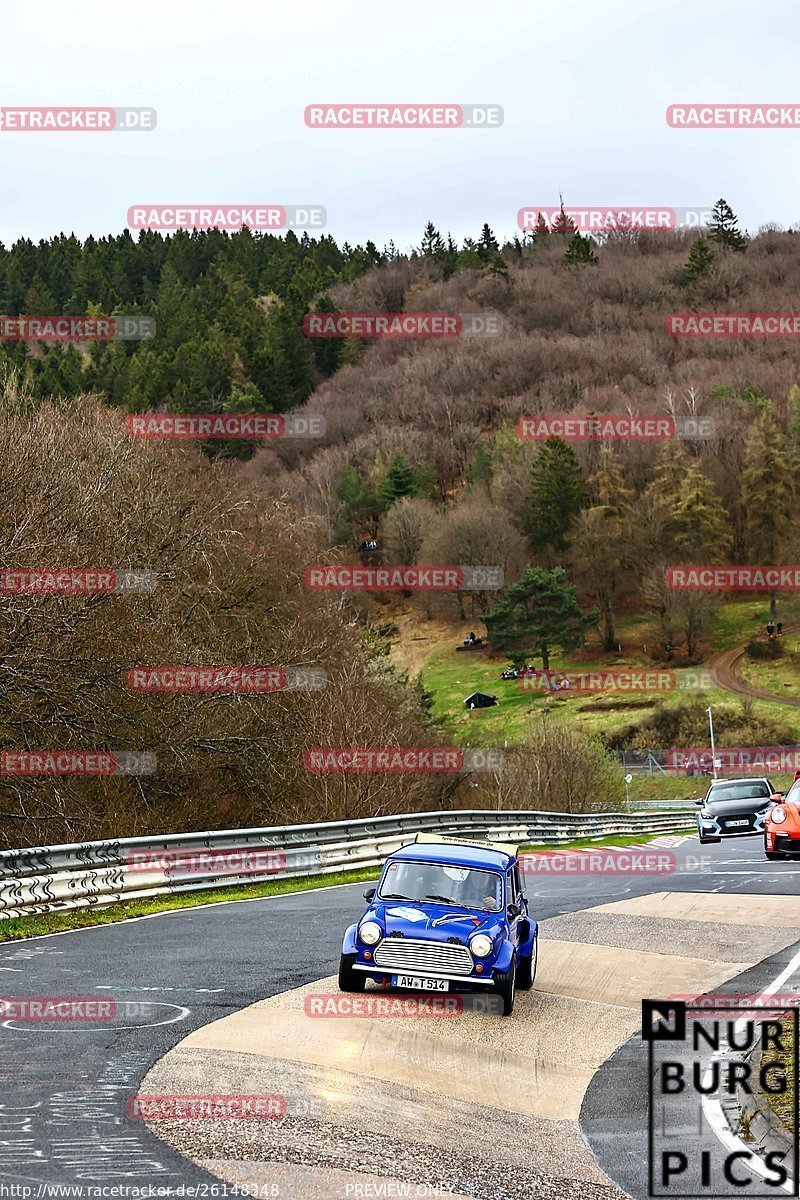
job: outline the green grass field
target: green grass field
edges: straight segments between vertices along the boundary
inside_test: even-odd
[[[728,694],[713,689],[679,688],[674,691],[646,691],[616,694],[564,692],[549,694],[537,690],[525,691],[516,680],[503,681],[500,677],[507,660],[478,652],[463,654],[448,648],[433,651],[425,661],[421,674],[424,685],[433,696],[433,714],[458,745],[501,746],[521,741],[532,722],[546,711],[575,722],[588,732],[612,731],[651,714],[658,703],[681,703],[688,695],[701,696],[709,703],[721,702]],[[640,669],[656,670],[652,665],[627,655],[600,661],[590,661],[557,657],[553,659],[552,670],[579,672],[595,670]],[[497,695],[499,704],[491,708],[470,710],[465,708],[464,699],[475,690]],[[697,668],[676,670],[677,682],[694,678]]]
[[[778,695],[783,695],[795,699],[800,698],[800,632],[788,635],[783,639],[785,656],[775,660],[754,660],[745,655],[740,660],[738,671],[741,677],[755,686]]]
[[[765,626],[769,618],[769,597],[765,594],[762,599],[734,601],[721,607],[717,616],[713,646],[715,650],[722,651],[757,637],[765,637]],[[779,598],[776,617],[787,625],[800,621],[800,597],[789,595]]]
[[[742,699],[718,688],[681,687],[681,680],[688,684],[705,667],[675,669],[677,687],[673,690],[586,694],[575,691],[552,693],[522,689],[518,681],[500,679],[508,660],[489,651],[465,654],[455,651],[456,637],[451,645],[434,649],[424,659],[420,674],[424,685],[433,697],[433,714],[446,734],[457,746],[500,747],[520,742],[532,724],[546,712],[591,734],[614,732],[651,716],[659,706],[681,705],[694,696],[711,706],[741,704]],[[658,670],[643,651],[648,635],[648,617],[632,615],[620,620],[619,635],[626,652],[618,656],[604,656],[596,644],[571,657],[553,656],[552,670],[567,672],[622,669]],[[769,601],[736,601],[721,608],[714,634],[712,655],[740,643],[762,628],[769,615]],[[744,678],[774,693],[800,697],[800,652],[796,658],[788,657],[778,661],[759,662],[745,658],[740,669]],[[631,785],[631,799],[682,798],[702,794],[702,782],[686,777],[654,776],[652,780],[636,776]],[[775,702],[752,700],[753,716],[776,722],[792,732],[793,741],[800,742],[800,709]],[[466,710],[463,700],[474,690],[497,695],[500,704],[487,709]],[[780,601],[779,612],[786,625],[800,620],[800,597]],[[800,633],[786,635],[786,649],[800,648]]]

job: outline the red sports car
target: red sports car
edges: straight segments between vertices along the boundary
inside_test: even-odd
[[[767,859],[776,860],[800,856],[800,784],[796,781],[783,798],[778,792],[775,797],[777,801],[767,812],[765,820],[765,854]]]

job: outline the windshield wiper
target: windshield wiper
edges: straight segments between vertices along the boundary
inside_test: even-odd
[[[456,907],[468,910],[469,906],[460,903],[449,897],[436,894],[429,894],[424,898],[431,900],[441,902]]]
[[[382,899],[390,899],[403,900],[418,903],[418,899],[395,893],[382,893],[379,898]]]

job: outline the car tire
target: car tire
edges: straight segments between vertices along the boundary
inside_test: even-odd
[[[699,836],[699,843],[705,845],[705,844],[720,843],[722,838],[716,837],[707,837]]]
[[[533,940],[530,954],[521,959],[516,969],[516,986],[521,990],[529,990],[533,985],[535,978],[538,960],[538,936],[535,936]]]
[[[514,955],[509,969],[504,972],[496,972],[494,980],[494,990],[501,998],[503,1005],[502,1016],[508,1016],[513,1013],[516,988],[516,955]]]
[[[338,984],[340,991],[352,993],[364,992],[366,984],[366,976],[352,969],[356,956],[352,954],[341,954],[338,975]]]
[[[771,861],[784,860],[786,856],[784,853],[777,851],[765,851],[765,858]]]

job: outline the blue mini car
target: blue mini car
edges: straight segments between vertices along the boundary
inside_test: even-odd
[[[377,888],[370,888],[363,894],[369,905],[359,921],[348,928],[344,937],[338,980],[342,992],[362,992],[369,978],[386,987],[425,992],[453,992],[486,988],[501,997],[503,1016],[513,1011],[516,988],[529,989],[533,986],[538,956],[538,926],[530,917],[521,884],[517,847],[419,833],[413,844],[405,845],[386,859]]]

